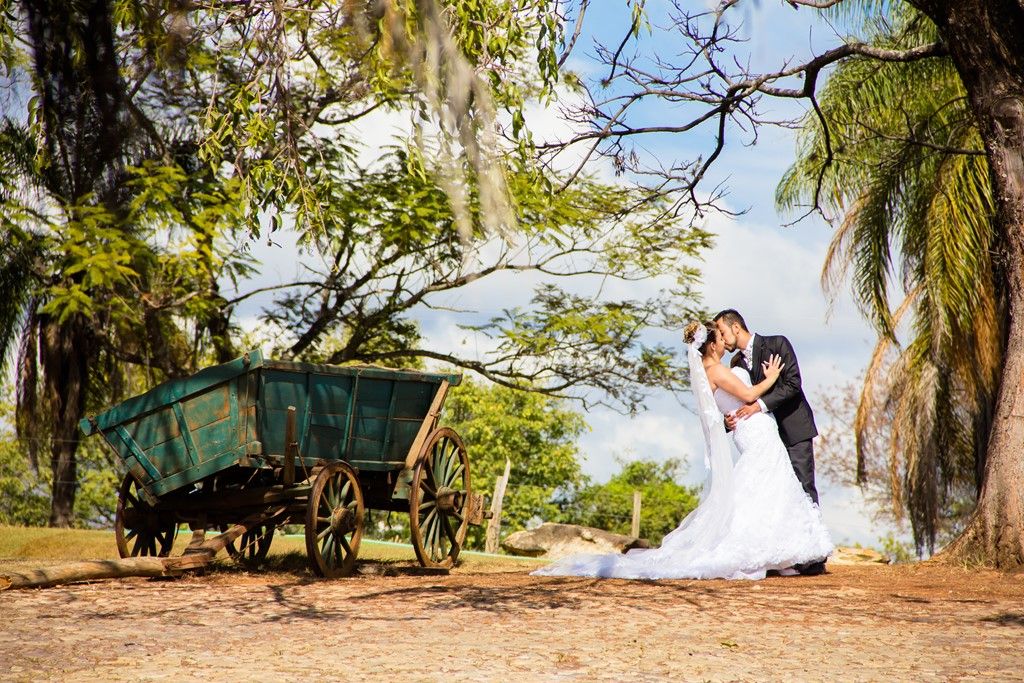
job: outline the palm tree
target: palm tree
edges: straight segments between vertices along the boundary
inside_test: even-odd
[[[865,379],[856,420],[859,477],[863,477],[868,424],[877,410],[891,415],[888,454],[894,506],[907,511],[919,552],[933,549],[938,534],[947,539],[958,532],[980,490],[1007,332],[1007,304],[1000,287],[1000,263],[993,258],[995,238],[993,191],[982,141],[969,106],[966,91],[950,58],[906,63],[887,63],[855,58],[839,65],[819,97],[825,129],[811,111],[799,139],[797,159],[777,188],[777,203],[787,209],[814,203],[838,223],[823,269],[823,286],[833,294],[850,277],[856,302],[879,336]],[[885,15],[866,26],[870,43],[902,49],[937,39],[935,24],[900,2]]]
[[[105,0],[73,4],[43,0],[20,2],[18,17],[31,50],[22,55],[31,66],[32,90],[38,102],[35,124],[5,117],[0,132],[0,264],[0,350],[5,364],[13,359],[17,369],[17,423],[19,433],[27,438],[29,458],[37,468],[39,446],[46,443],[52,476],[51,526],[71,525],[77,482],[76,454],[81,436],[78,423],[108,359],[104,354],[103,337],[108,331],[110,315],[98,315],[90,304],[98,299],[112,298],[119,283],[111,274],[137,273],[132,262],[139,244],[125,223],[127,159],[134,137],[128,124],[124,87],[114,49],[110,8]]]

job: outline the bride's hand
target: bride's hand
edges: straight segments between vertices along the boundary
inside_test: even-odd
[[[786,366],[781,362],[781,358],[779,355],[773,354],[767,362],[763,362],[762,366],[765,377],[769,379],[775,379],[780,375],[782,370]]]

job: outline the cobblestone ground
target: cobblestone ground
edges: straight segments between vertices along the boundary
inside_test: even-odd
[[[691,581],[635,582],[530,577],[524,570],[425,576],[399,570],[397,576],[362,576],[326,582],[292,574],[215,573],[172,581],[134,579],[43,590],[0,592],[0,680],[146,681],[269,681],[288,680],[389,681],[590,681],[730,680],[961,681],[1024,680],[1024,576],[911,565],[892,567],[835,567],[821,577],[772,578],[759,582]]]

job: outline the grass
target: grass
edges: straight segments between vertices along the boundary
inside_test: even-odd
[[[113,530],[58,529],[41,527],[0,526],[0,560],[6,564],[12,561],[22,564],[33,561],[45,564],[55,562],[118,558]],[[278,532],[271,545],[267,564],[270,571],[303,571],[306,565],[305,541],[302,535],[284,535]],[[472,571],[526,570],[543,563],[533,559],[463,551],[460,557],[460,569]],[[363,539],[359,552],[359,560],[384,563],[406,563],[417,562],[412,545]],[[182,527],[176,538],[172,554],[181,555],[191,537],[187,528]],[[225,565],[232,565],[224,554]]]

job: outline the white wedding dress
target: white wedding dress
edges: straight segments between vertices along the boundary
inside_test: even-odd
[[[534,572],[538,575],[641,579],[691,578],[762,579],[768,570],[777,570],[826,558],[834,548],[818,508],[804,491],[793,470],[773,416],[761,412],[739,422],[733,436],[740,456],[734,466],[723,426],[723,414],[738,408],[743,402],[719,388],[712,394],[699,354],[692,344],[690,350],[691,380],[706,441],[708,473],[700,503],[677,528],[665,536],[659,549],[633,550],[625,554],[583,554],[566,557]],[[732,371],[749,386],[749,373],[737,367]]]

